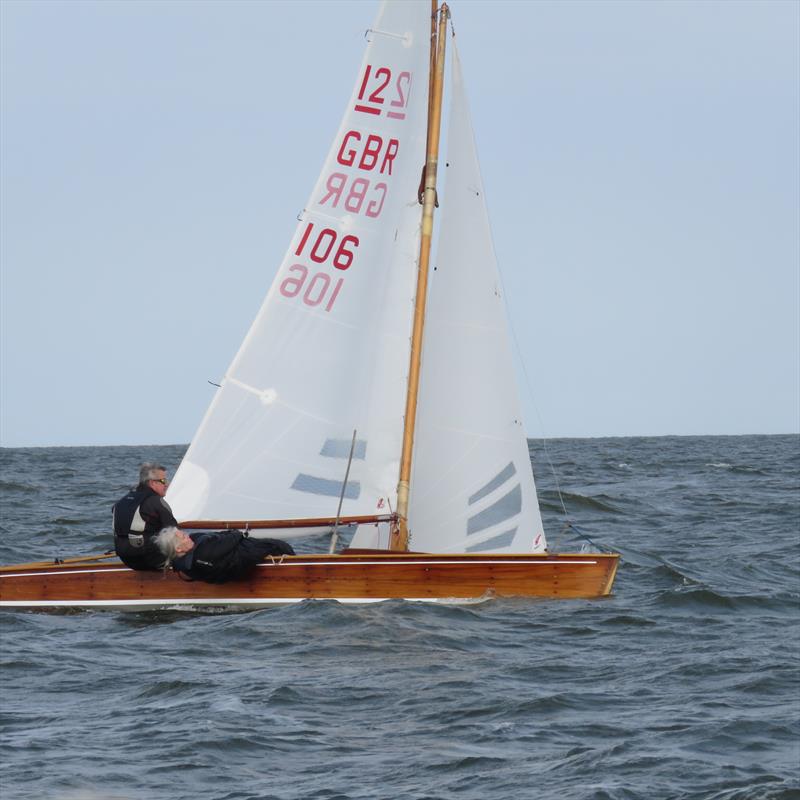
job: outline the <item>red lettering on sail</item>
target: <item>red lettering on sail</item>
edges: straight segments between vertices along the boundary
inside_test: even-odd
[[[330,254],[337,237],[336,233],[333,229],[327,228],[320,232],[311,250],[310,256],[312,260],[318,263],[324,263]],[[301,254],[298,251],[297,255]]]
[[[367,84],[369,80],[370,75],[372,67],[370,64],[366,65],[364,77],[361,84],[358,96],[359,101],[363,99]],[[360,110],[359,106],[357,105],[355,110]]]
[[[376,115],[380,115],[382,106],[384,102],[383,92],[391,79],[391,70],[385,67],[379,67],[372,76],[372,65],[367,65],[358,96],[358,101],[363,101],[368,88],[372,88],[364,103],[360,102],[355,105],[355,111]]]
[[[354,251],[347,249],[348,244],[358,248],[359,238],[353,235],[348,235],[343,238],[335,255],[333,261],[334,267],[340,270],[345,270],[349,268],[353,261],[354,257]]]
[[[325,205],[333,197],[332,207],[337,207],[343,189],[347,181],[347,176],[342,173],[332,173],[328,178],[325,185],[327,192],[319,201],[319,205]]]
[[[410,94],[411,82],[411,72],[405,71],[398,75],[395,87],[396,93],[396,98],[389,104],[394,108],[406,108]],[[387,112],[388,117],[394,119],[405,119],[405,111],[392,110]],[[406,91],[404,94],[404,85]]]
[[[350,130],[344,136],[337,154],[337,162],[344,166],[355,166],[362,171],[373,171],[380,161],[379,173],[391,175],[392,164],[399,151],[399,139],[392,138],[385,142],[382,137],[376,134],[368,134],[362,144],[362,134],[358,131]]]
[[[302,302],[306,305],[313,308],[325,302],[324,309],[327,313],[331,311],[343,285],[344,278],[340,278],[332,284],[331,276],[324,272],[315,273],[306,284],[309,273],[308,268],[301,264],[293,264],[287,271],[291,274],[281,282],[279,289],[282,295],[290,299],[295,298],[302,293]]]
[[[401,120],[405,119],[411,91],[412,75],[409,71],[401,71],[392,82],[393,71],[388,67],[379,67],[373,70],[373,65],[368,64],[365,68],[365,72],[360,85],[354,110],[361,113],[380,116],[383,112],[388,95],[391,99],[386,114],[388,118]],[[392,88],[387,90],[391,83]]]
[[[375,185],[374,192],[376,195],[380,191],[380,199],[378,200],[373,199],[368,204],[365,212],[368,217],[377,218],[381,213],[386,195],[387,189],[387,184],[382,182]]]
[[[365,178],[356,178],[351,185],[350,192],[345,201],[344,206],[347,211],[354,213],[358,213],[363,203],[366,192],[369,186],[369,181]]]
[[[307,305],[314,307],[321,303],[330,285],[330,276],[323,271],[314,275],[310,282],[303,296],[303,302]]]
[[[328,302],[325,309],[326,311],[330,312],[337,298],[344,281],[341,277],[336,283],[332,293]]]
[[[391,166],[394,159],[398,152],[399,147],[399,143],[397,139],[390,139],[385,150],[383,161],[381,165],[380,172],[382,174],[386,171],[388,175],[391,175]]]
[[[379,154],[382,146],[382,141],[381,137],[374,134],[370,134],[367,139],[357,168],[367,171],[371,171],[377,163]]]
[[[338,237],[336,231],[330,228],[324,228],[313,237],[309,257],[315,262],[321,264],[327,261],[332,252]],[[354,249],[359,246],[359,240],[357,236],[351,235],[346,235],[340,241],[334,253],[332,261],[334,267],[341,270],[347,270],[353,262],[354,256]],[[314,229],[314,223],[309,222],[303,233],[299,244],[294,254],[301,257]]]
[[[369,103],[384,104],[384,99],[382,94],[391,79],[391,72],[387,67],[382,67],[376,70],[375,77],[378,85],[370,95],[368,99]]]
[[[297,296],[301,290],[307,276],[308,270],[304,265],[298,264],[293,264],[289,269],[290,276],[284,279],[280,285],[280,291],[285,297],[290,298]]]
[[[367,172],[372,172],[380,161],[380,174],[392,175],[392,163],[395,159],[400,149],[400,141],[396,139],[390,139],[386,142],[376,133],[370,133],[362,143],[362,135],[357,131],[347,131],[336,155],[336,160],[344,167],[350,167],[354,166]],[[384,158],[380,158],[382,152]]]
[[[355,142],[359,142],[361,138],[361,134],[359,132],[350,130],[346,133],[343,139],[337,155],[337,162],[345,166],[352,166],[358,151],[354,149],[349,149],[345,152],[345,148],[350,144],[351,139]]]
[[[369,179],[362,177],[355,178],[350,181],[349,177],[344,173],[332,173],[327,179],[325,183],[326,192],[318,202],[319,206],[328,205],[333,208],[338,208],[340,201],[344,198],[343,206],[350,213],[358,214],[363,212],[367,217],[376,218],[380,215],[389,186],[384,182],[372,183]]]

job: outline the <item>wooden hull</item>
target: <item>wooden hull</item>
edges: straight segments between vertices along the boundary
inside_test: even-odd
[[[260,564],[249,578],[221,585],[185,581],[173,573],[132,571],[117,561],[110,563],[74,563],[0,568],[0,606],[10,608],[123,608],[140,609],[174,607],[238,606],[259,607],[290,604],[308,599],[334,599],[344,602],[362,603],[393,599],[423,601],[456,602],[492,597],[592,598],[607,595],[611,590],[619,558],[617,554],[576,554],[474,555],[354,552],[350,554],[293,556]]]

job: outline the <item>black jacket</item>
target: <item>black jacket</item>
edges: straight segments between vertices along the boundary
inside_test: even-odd
[[[294,549],[282,540],[249,538],[238,530],[228,532],[199,532],[189,534],[195,544],[194,548],[187,553],[174,559],[172,563],[173,569],[194,580],[201,580],[212,583],[224,583],[244,576],[253,569],[258,562],[268,555],[294,555]]]
[[[177,523],[170,507],[164,499],[145,484],[141,484],[129,492],[115,504],[112,510],[115,536],[126,537],[130,534],[144,534],[147,539],[166,527],[178,527]]]
[[[145,484],[140,484],[117,502],[112,508],[115,551],[122,561],[131,568],[137,570],[159,570],[164,566],[165,558],[154,542],[155,535],[164,527],[178,526],[169,506],[163,498]]]

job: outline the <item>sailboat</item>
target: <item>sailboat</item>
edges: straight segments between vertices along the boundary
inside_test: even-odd
[[[0,604],[13,607],[150,608],[188,606],[265,606],[321,597],[360,603],[389,599],[460,601],[499,596],[582,598],[610,593],[619,560],[615,553],[549,553],[542,523],[517,392],[503,293],[496,262],[459,56],[453,44],[446,162],[438,163],[449,9],[435,0],[385,0],[367,37],[366,52],[340,126],[272,286],[178,468],[166,497],[183,529],[237,529],[286,539],[330,532],[330,552],[282,557],[262,562],[247,579],[219,585],[183,581],[173,574],[136,572],[102,555],[0,568]],[[439,251],[430,259],[435,217]],[[353,536],[345,549],[337,545],[344,532]],[[436,181],[445,172],[441,198]]]

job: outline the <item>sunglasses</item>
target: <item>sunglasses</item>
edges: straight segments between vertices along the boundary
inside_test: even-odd
[[[153,482],[159,483],[163,485],[168,485],[169,481],[165,479],[161,478],[162,479],[151,479],[152,483]]]

